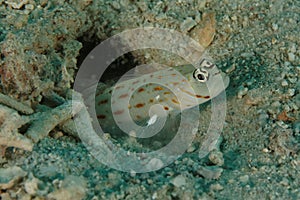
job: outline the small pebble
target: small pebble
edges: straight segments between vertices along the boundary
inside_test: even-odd
[[[252,79],[250,80],[249,80],[245,83],[247,86],[251,86],[254,82],[254,80]]]
[[[293,127],[295,134],[299,134],[300,132],[300,121],[298,121],[294,123],[293,126]]]
[[[280,180],[280,184],[282,184],[284,186],[288,186],[289,184],[289,180],[288,179],[284,177],[282,180],[281,182]]]
[[[155,158],[152,158],[148,164],[146,165],[148,166],[146,166],[148,170],[159,169],[163,167],[164,166],[163,162],[159,159]]]
[[[145,12],[148,8],[147,3],[144,1],[139,1],[141,2],[136,2],[137,5],[142,12]],[[124,7],[128,7],[128,6],[127,2],[126,5],[124,2],[126,1],[121,1],[121,5]]]
[[[28,10],[32,11],[34,9],[34,5],[30,4],[26,4],[28,5],[25,5],[25,9]]]
[[[259,120],[259,124],[262,126],[266,125],[267,123],[268,118],[269,120],[269,115],[267,113],[263,112],[261,113],[260,114],[258,120]]]
[[[158,195],[157,196],[157,192],[154,192],[152,196],[152,199],[157,199]]]
[[[289,82],[294,83],[298,82],[297,81],[297,77],[293,77],[292,79],[292,77],[288,77]]]
[[[193,144],[190,146],[189,147],[187,150],[188,153],[194,152],[196,149],[196,148]]]
[[[272,29],[275,31],[279,30],[278,29],[278,25],[274,23],[272,23]]]
[[[232,65],[224,71],[227,73],[229,73],[235,70],[236,69],[236,65],[234,64]]]
[[[293,44],[292,45],[289,49],[290,52],[295,53],[297,50],[296,46],[297,45]]]
[[[295,61],[295,57],[294,53],[290,53],[292,52],[288,53],[288,60],[291,62]]]
[[[284,106],[283,104],[283,109],[287,112],[289,112],[291,110],[290,106],[285,104]]]
[[[289,128],[289,125],[286,124],[282,121],[277,121],[276,124],[282,128],[285,129]]]
[[[292,97],[293,96],[295,95],[295,91],[297,91],[293,88],[289,89],[288,90],[288,95]]]
[[[130,171],[130,176],[133,177],[135,177],[136,176],[136,172],[133,170]]]
[[[210,180],[214,179],[218,179],[221,175],[223,171],[223,169],[219,167],[215,166],[208,166],[206,167],[200,166],[197,172],[199,174],[205,178],[206,179]]]
[[[114,9],[119,10],[121,8],[120,4],[116,1],[112,1],[111,4]]]
[[[239,178],[240,182],[245,183],[247,183],[249,180],[249,176],[247,175],[243,175],[245,176],[242,176]]]
[[[243,86],[240,86],[238,91],[238,95],[237,95],[239,99],[240,99],[247,94],[248,90],[248,88]]]
[[[195,21],[190,17],[189,17],[187,18],[186,18],[180,26],[181,31],[185,33],[192,29],[193,27],[197,25],[197,22]]]
[[[210,190],[217,191],[223,190],[224,187],[218,183],[214,184],[213,183],[210,187]]]
[[[186,183],[185,177],[183,175],[179,175],[175,177],[171,182],[174,186],[179,187],[184,186]]]
[[[269,153],[269,149],[268,148],[264,148],[263,147],[262,152],[267,153]]]
[[[235,180],[234,179],[230,179],[229,178],[228,183],[231,184],[235,183]]]
[[[147,183],[150,185],[154,184],[153,183],[153,180],[151,179],[147,179]]]
[[[237,16],[235,15],[234,14],[231,18],[231,20],[236,21],[237,20]]]
[[[198,7],[200,11],[202,9],[205,8],[207,1],[205,0],[200,0],[202,1],[198,1]]]
[[[253,57],[254,55],[254,53],[252,52],[245,52],[241,54],[240,55],[240,56],[246,58]]]
[[[299,108],[294,102],[290,102],[289,105],[291,109],[295,110],[299,110]]]
[[[279,101],[275,101],[270,105],[273,107],[277,108],[281,106],[281,103]]]
[[[210,152],[209,156],[209,160],[214,164],[218,166],[222,166],[224,164],[224,160],[222,152],[221,152],[217,150],[214,150]]]
[[[281,84],[283,87],[288,86],[288,82],[285,80],[284,79],[281,83]]]

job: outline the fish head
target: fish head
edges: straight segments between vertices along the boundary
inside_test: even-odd
[[[191,65],[185,66],[178,71],[187,79],[188,85],[183,85],[179,89],[183,92],[182,100],[188,104],[191,100],[196,98],[199,104],[203,103],[217,96],[228,87],[229,83],[229,77],[223,72],[218,69],[216,65],[208,60],[203,59],[198,66]]]

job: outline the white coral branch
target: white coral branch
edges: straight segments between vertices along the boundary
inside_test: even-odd
[[[0,147],[4,148],[9,147],[14,147],[30,151],[32,150],[34,144],[48,135],[57,125],[66,123],[66,128],[71,122],[71,118],[75,115],[82,109],[84,105],[82,102],[74,101],[66,101],[61,105],[55,108],[47,110],[43,112],[39,112],[29,115],[20,115],[17,111],[28,114],[32,112],[29,108],[5,95],[0,94]],[[24,135],[19,133],[19,129],[27,124],[30,126]]]

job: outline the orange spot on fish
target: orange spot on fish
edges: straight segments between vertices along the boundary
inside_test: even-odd
[[[152,103],[154,102],[154,99],[150,99],[149,102]]]
[[[158,86],[154,88],[155,91],[159,91],[164,89],[163,88],[159,86]]]
[[[135,105],[136,108],[140,108],[144,107],[145,104],[143,103],[139,103]]]
[[[142,92],[146,90],[144,88],[140,88],[138,91],[138,92]]]
[[[208,99],[211,97],[209,96],[196,95],[197,98],[201,98]]]
[[[124,113],[124,110],[118,110],[114,112],[113,113],[113,114],[118,115],[120,115]]]
[[[104,115],[97,115],[97,119],[105,119],[107,117]]]
[[[141,119],[143,118],[139,115],[136,115],[136,119]]]
[[[178,75],[174,73],[170,75],[175,76]]]
[[[179,103],[175,98],[172,98],[172,102],[176,104],[180,104]]]
[[[170,109],[166,106],[165,105],[164,110],[168,110]]]
[[[139,80],[135,81],[131,84],[135,84],[139,82]]]
[[[172,83],[174,86],[179,84],[179,82],[174,82]]]
[[[131,105],[128,105],[128,109],[131,109]]]
[[[197,96],[195,94],[189,91],[182,89],[182,91],[192,96]]]
[[[163,102],[164,100],[163,99],[159,99],[159,102]]]
[[[108,103],[108,99],[104,99],[106,100],[102,100],[98,102],[98,105],[104,104]]]
[[[125,94],[123,94],[118,97],[120,98],[125,98],[129,95],[127,93]]]
[[[172,93],[168,91],[167,91],[163,93],[166,94],[164,95]]]

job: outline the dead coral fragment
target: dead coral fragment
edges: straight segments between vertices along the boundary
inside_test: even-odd
[[[33,146],[33,142],[18,132],[18,128],[29,122],[29,118],[20,116],[17,111],[2,105],[0,105],[0,145],[3,147],[15,147],[30,151],[32,150]]]
[[[0,189],[9,189],[11,188],[19,182],[21,178],[25,177],[28,174],[19,167],[15,166],[12,166],[14,167],[4,169],[0,169]]]
[[[80,111],[83,106],[83,104],[79,102],[67,101],[66,103],[53,109],[52,109],[48,112],[37,113],[29,117],[32,119],[32,124],[31,126],[25,135],[30,138],[35,142],[37,142],[47,136],[51,130],[53,130],[58,124],[62,123],[71,118]]]
[[[278,120],[285,121],[294,121],[297,119],[288,116],[287,112],[285,110],[281,112],[277,117]]]
[[[85,179],[86,178],[74,176],[70,175],[63,180],[61,184],[61,188],[49,194],[48,197],[50,199],[57,199],[55,200],[63,199],[67,200],[80,199],[84,199],[86,195],[87,187],[87,183]]]
[[[34,112],[33,109],[26,105],[19,102],[8,96],[1,93],[0,94],[0,103],[8,106],[16,110],[22,112],[20,113],[28,114],[32,114]]]
[[[201,45],[204,47],[208,47],[210,45],[214,38],[216,30],[216,26],[215,13],[210,12],[212,13],[207,13],[203,14],[203,18],[201,22],[194,28],[191,30],[190,35],[191,37],[197,41]]]
[[[214,179],[218,179],[221,175],[223,171],[223,169],[219,167],[215,166],[208,166],[206,167],[200,166],[198,170],[197,171],[198,174],[202,176],[206,179],[210,180]]]
[[[5,147],[14,147],[26,150],[31,151],[35,142],[37,142],[47,136],[51,130],[53,130],[57,125],[62,124],[70,119],[82,109],[83,103],[76,101],[67,101],[58,107],[41,112],[36,113],[29,115],[22,116],[17,112],[21,110],[24,113],[30,113],[34,111],[30,108],[0,93],[0,103],[2,103],[10,106],[11,108],[5,106],[0,104],[0,146],[2,149],[2,155],[4,155]],[[25,136],[19,133],[19,128],[27,124],[30,125],[25,135]],[[12,109],[13,108],[17,109],[16,110]]]
[[[29,1],[27,0],[17,1],[13,1],[9,0],[11,1],[5,1],[5,3],[15,9],[21,9],[24,5],[28,4]]]

